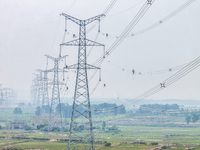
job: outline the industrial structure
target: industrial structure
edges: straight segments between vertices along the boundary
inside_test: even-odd
[[[66,66],[65,68],[68,69],[76,69],[77,71],[75,89],[73,100],[73,106],[71,120],[69,132],[69,138],[68,149],[77,149],[77,148],[81,142],[84,145],[85,149],[91,150],[95,150],[94,141],[94,137],[93,130],[91,113],[90,100],[88,82],[87,69],[101,69],[97,67],[89,64],[87,64],[86,51],[86,46],[104,46],[104,45],[88,39],[86,39],[86,26],[96,20],[100,22],[100,18],[104,16],[103,14],[90,18],[86,20],[80,20],[69,15],[62,13],[62,14],[65,18],[65,20],[70,20],[79,25],[79,38],[71,41],[60,44],[61,48],[63,46],[78,46],[78,63],[73,65]],[[83,131],[82,136],[78,136],[76,130],[73,129],[77,126],[76,120],[78,120],[78,118],[82,120],[79,126],[83,127]]]
[[[51,102],[50,107],[49,117],[48,130],[48,134],[51,130],[51,126],[55,124],[55,122],[53,122],[53,116],[58,115],[60,116],[60,120],[61,130],[63,134],[62,114],[61,109],[60,95],[59,86],[61,83],[59,81],[59,72],[64,71],[60,69],[59,68],[59,61],[63,59],[66,59],[67,55],[61,57],[55,58],[51,56],[47,55],[44,55],[49,59],[50,59],[54,61],[54,68],[52,70],[53,74],[54,72],[53,79],[53,80],[51,84],[53,85],[52,94]],[[58,114],[56,113],[56,109],[60,110],[59,111]]]
[[[9,88],[3,88],[1,83],[0,88],[0,107],[11,107],[12,102],[13,100],[16,95],[13,89]]]

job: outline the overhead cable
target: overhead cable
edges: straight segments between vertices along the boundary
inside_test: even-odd
[[[145,99],[157,93],[166,88],[172,84],[176,82],[200,66],[200,56],[194,60],[188,64],[188,65],[184,67],[176,73],[165,80],[152,88],[151,89],[136,97],[124,103],[123,104],[123,105],[127,105],[130,106],[130,103],[135,104],[135,103]],[[108,109],[110,110],[106,110],[108,111],[112,111],[115,109],[113,108]],[[123,109],[119,107],[118,107],[117,109]],[[164,84],[164,87],[160,85],[163,84]]]
[[[155,0],[152,0],[150,5],[149,2],[150,1],[146,1],[145,3],[136,15],[125,29],[121,34],[117,40],[116,38],[116,40],[109,48],[106,52],[106,54],[105,54],[99,58],[94,62],[94,65],[96,65],[102,61],[100,60],[103,60],[105,58],[116,49],[116,48],[124,39],[131,31],[139,21],[144,15],[146,12],[148,10]]]

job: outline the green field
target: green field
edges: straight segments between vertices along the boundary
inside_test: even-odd
[[[101,132],[95,134],[95,141],[102,141],[102,144],[94,144],[96,149],[108,150],[106,149],[113,150],[119,149],[122,150],[128,150],[132,149],[145,150],[151,148],[157,147],[160,145],[169,145],[169,149],[178,149],[182,150],[186,148],[194,147],[198,150],[200,150],[200,127],[193,128],[167,127],[149,127],[127,126],[123,126],[118,126],[119,132],[117,133],[110,132],[108,133]],[[50,133],[51,137],[47,137],[47,134],[43,132],[37,131],[28,132],[23,130],[0,130],[0,136],[7,137],[0,140],[0,148],[13,147],[20,149],[48,149],[52,150],[57,149],[67,149],[68,142],[64,143],[57,141],[57,139],[67,139],[67,134],[64,134],[64,138],[60,133]],[[111,143],[111,146],[107,147],[105,145],[105,140],[107,143]],[[17,136],[23,138],[28,138],[26,139],[13,139]],[[157,142],[158,145],[151,145],[152,142]],[[49,138],[48,140],[39,140],[43,138]],[[82,144],[78,149],[84,149]],[[39,139],[33,139],[37,137]],[[144,143],[139,143],[142,141]]]
[[[155,148],[162,147],[161,149],[172,150],[170,149],[184,150],[187,148],[192,148],[192,147],[196,150],[200,150],[200,120],[194,123],[187,124],[183,115],[178,116],[164,115],[148,115],[144,115],[138,116],[133,113],[128,115],[108,115],[104,117],[94,116],[93,121],[93,126],[97,128],[94,129],[95,149],[108,150],[149,150]],[[49,137],[47,137],[47,133],[40,130],[7,130],[8,125],[11,121],[14,122],[16,121],[23,122],[35,129],[37,128],[37,125],[43,124],[47,124],[47,116],[34,116],[35,109],[22,108],[22,114],[18,115],[13,114],[14,108],[2,108],[0,111],[0,125],[4,128],[0,132],[0,149],[13,149],[11,148],[19,149],[28,150],[32,149],[67,150],[68,144],[67,142],[68,138],[68,133],[64,131],[64,136],[58,132],[51,132]],[[102,123],[102,119],[106,122],[106,129],[104,132],[101,128]],[[68,126],[71,118],[64,118],[63,120]],[[114,125],[117,125],[118,130],[110,130],[108,129]],[[83,144],[80,144],[78,149],[83,150],[84,148]],[[76,133],[81,136],[84,133]],[[106,143],[111,144],[110,146],[106,146]]]

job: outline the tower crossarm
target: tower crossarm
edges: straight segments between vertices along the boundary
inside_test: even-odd
[[[101,15],[95,16],[86,20],[85,21],[85,25],[86,25],[94,21],[95,20],[100,20],[101,17],[106,16],[103,14],[99,14]]]
[[[42,72],[53,72],[54,70],[55,69],[44,70],[38,69],[35,71]]]
[[[68,19],[79,25],[80,25],[81,20],[80,20],[76,18],[71,16],[64,13],[60,14],[62,15],[67,19]]]
[[[77,39],[75,40],[74,40],[60,44],[60,46],[66,45],[67,46],[79,46],[80,45],[79,41],[81,40]],[[106,46],[102,44],[88,39],[85,40],[86,46]]]
[[[51,57],[53,56],[45,55],[46,57],[53,60],[54,61],[58,61],[63,59],[67,57],[69,55],[64,55],[64,56],[57,58]]]
[[[64,13],[60,14],[62,15],[67,19],[68,19],[79,25],[86,25],[96,20],[100,20],[101,17],[106,16],[103,14],[87,19],[88,20],[80,20],[76,18],[71,16]]]
[[[62,69],[99,69],[101,68],[88,64],[85,65],[87,66],[81,67],[77,64],[72,65],[68,66],[67,66]]]

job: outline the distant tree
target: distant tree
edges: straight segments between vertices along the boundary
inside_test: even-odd
[[[16,107],[13,111],[13,114],[22,114],[22,112],[21,108]]]
[[[48,126],[43,126],[45,127],[39,129],[42,131],[48,132]]]
[[[14,126],[14,129],[20,129],[19,126]]]
[[[31,103],[28,103],[28,106],[31,107],[32,106]]]
[[[62,108],[62,112],[63,118],[71,118],[72,110],[72,106],[70,106],[67,102],[67,105],[62,105],[61,110]]]
[[[111,143],[106,143],[105,146],[107,147],[111,146]]]
[[[1,131],[2,127],[0,124],[0,129]]]
[[[145,105],[140,105],[140,109],[148,108],[153,109],[157,109],[168,110],[172,109],[173,110],[178,110],[179,109],[179,105],[177,104],[171,104],[173,105],[167,104],[164,105],[160,104],[145,104],[147,105],[143,104]]]
[[[118,130],[117,126],[116,125],[112,125],[114,126],[108,128],[108,130]]]
[[[73,128],[74,131],[79,132],[80,130],[80,129],[76,124]]]
[[[199,120],[199,116],[197,114],[193,114],[192,117],[192,119],[193,123],[197,122]]]
[[[116,134],[117,134],[121,131],[116,127],[118,126],[114,125],[111,127],[106,128],[108,129],[107,132],[112,132]]]
[[[119,107],[118,112],[120,114],[126,114],[126,110],[124,105],[119,105],[121,106],[117,106]]]
[[[8,129],[9,127],[10,122],[9,124],[9,122],[5,122],[5,128]]]
[[[51,130],[53,132],[60,132],[62,130],[58,127],[52,127]]]
[[[190,116],[186,116],[185,121],[186,119],[187,124],[189,124],[191,117]]]
[[[26,130],[34,130],[31,126],[25,125],[24,128]]]
[[[177,104],[172,104],[171,106],[171,110],[172,109],[178,110],[179,109],[179,105]]]
[[[35,114],[36,116],[40,116],[41,114],[41,110],[40,106],[37,106],[36,109]]]
[[[102,130],[104,130],[105,132],[106,125],[105,121],[103,121],[102,126]]]
[[[23,102],[22,102],[18,104],[18,107],[25,107],[27,105]]]
[[[43,109],[45,113],[49,114],[50,110],[50,106],[48,105],[43,105],[42,108]]]
[[[84,128],[84,125],[79,125],[79,130],[81,130],[79,131],[84,130],[85,126]]]

